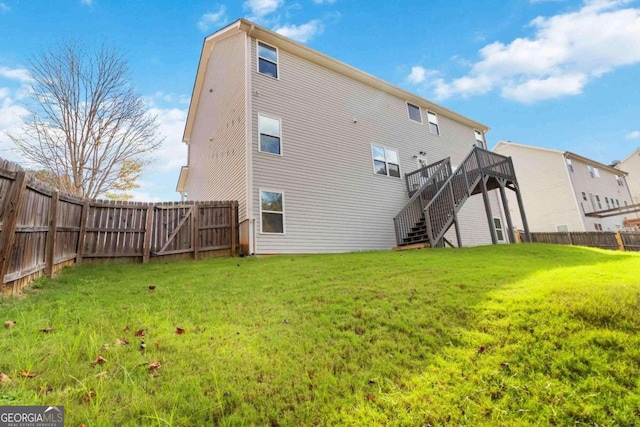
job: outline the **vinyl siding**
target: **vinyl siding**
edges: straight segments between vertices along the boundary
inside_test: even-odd
[[[239,204],[239,218],[241,222],[248,217],[247,203],[248,198],[246,118],[245,39],[246,33],[240,33],[215,43],[208,64],[189,146],[189,174],[187,186],[189,200],[237,200]]]
[[[472,148],[475,141],[473,129],[443,116],[438,115],[441,137],[430,134],[425,110],[421,109],[423,125],[408,119],[406,100],[395,97],[279,49],[279,80],[256,73],[256,41],[251,41],[252,110],[252,181],[257,253],[343,252],[348,251],[386,249],[396,246],[393,219],[408,200],[404,179],[374,174],[371,146],[377,145],[398,150],[401,175],[417,169],[417,161],[411,157],[425,150],[430,163],[451,155],[452,163],[459,163]],[[260,234],[260,216],[259,193],[261,189],[280,191],[285,194],[286,235]],[[461,213],[464,245],[487,244],[491,242],[481,196],[475,196]],[[282,119],[282,157],[258,152],[257,118],[259,113]]]
[[[623,161],[618,165],[619,169],[630,174],[626,177],[626,182],[628,186],[635,204],[640,203],[640,150],[636,150],[633,154]]]
[[[570,231],[583,231],[584,228],[568,175],[564,157],[562,153],[548,150],[542,150],[509,144],[496,147],[493,151],[512,158],[523,201],[525,212],[530,230],[534,232],[555,231],[557,226],[566,225]],[[512,191],[507,191],[510,212],[515,226],[522,229],[523,225],[520,215],[515,195]]]

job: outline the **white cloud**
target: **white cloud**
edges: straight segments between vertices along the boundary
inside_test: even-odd
[[[407,79],[409,83],[414,84],[419,84],[425,81],[425,79],[427,71],[424,67],[420,66],[416,66],[412,67],[411,72],[408,76]]]
[[[265,16],[274,12],[281,6],[284,4],[284,0],[246,0],[243,5],[245,9],[249,9],[251,14],[253,15],[252,18],[259,19]]]
[[[640,131],[633,131],[625,135],[625,139],[631,140],[640,138]]]
[[[28,83],[32,81],[32,79],[27,69],[21,68],[9,68],[4,66],[0,66],[0,77],[2,77],[13,80],[16,80],[22,83]]]
[[[276,28],[274,31],[282,35],[303,43],[305,43],[313,38],[314,36],[323,32],[324,28],[320,20],[315,19],[300,25],[287,25]]]
[[[521,102],[533,102],[581,93],[589,82],[621,66],[640,63],[640,8],[622,8],[631,0],[586,0],[580,10],[548,17],[537,17],[529,23],[535,30],[534,36],[527,38],[518,38],[507,44],[497,42],[484,46],[479,52],[481,59],[473,65],[468,75],[449,81],[440,80],[425,83],[434,90],[437,98],[441,99],[456,95],[465,96],[486,93],[497,88],[503,97]]]
[[[91,6],[93,2],[93,0],[81,0],[81,3],[87,5]]]
[[[4,3],[0,3],[0,12],[6,12],[10,10],[12,9],[8,6],[8,5]]]
[[[12,97],[12,91],[8,88],[0,88],[0,157],[10,160],[16,161],[20,160],[19,156],[13,151],[14,146],[7,134],[19,134],[24,122],[24,117],[29,113],[25,108],[15,103]]]
[[[206,31],[213,27],[221,26],[223,24],[227,21],[226,7],[221,4],[215,12],[208,12],[202,15],[197,25],[201,30]]]
[[[164,141],[160,149],[153,154],[156,159],[155,167],[165,171],[176,170],[185,165],[187,161],[187,146],[182,143],[182,137],[187,115],[187,110],[172,108],[165,109],[154,107],[149,109],[149,112],[156,117],[159,124],[159,133],[164,137]]]

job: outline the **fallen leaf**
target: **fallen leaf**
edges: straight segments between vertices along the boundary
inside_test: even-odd
[[[83,402],[86,403],[90,402],[92,399],[96,397],[96,392],[94,391],[88,391],[83,397]]]
[[[38,389],[38,394],[41,395],[47,395],[53,392],[53,387],[49,386],[39,386]]]
[[[103,356],[98,355],[95,361],[90,364],[93,366],[98,365],[102,365],[108,361],[102,357]]]
[[[10,328],[14,327],[17,323],[18,322],[12,321],[5,321],[4,323],[4,327],[6,328]]]
[[[484,346],[480,346],[478,350],[478,354],[483,353],[485,351],[485,347]]]
[[[106,343],[102,345],[102,349],[104,350],[108,350],[110,346],[108,345],[110,344]]]
[[[184,329],[180,327],[176,327],[176,329],[175,333],[179,335],[181,335],[185,333],[185,329]]]
[[[115,345],[117,347],[124,345],[128,345],[129,343],[127,339],[125,338],[120,339],[120,338],[116,340]]]
[[[158,350],[160,347],[160,346],[159,342],[155,342],[155,346]]]
[[[366,399],[367,397],[367,400],[371,401],[375,400],[375,397],[371,394],[367,394]]]
[[[0,372],[0,383],[10,383],[12,382],[11,378],[4,374],[5,373]]]
[[[123,328],[123,332],[127,332],[130,331],[130,327],[128,326],[129,325],[125,326],[125,328]]]
[[[36,376],[36,373],[28,370],[23,370],[22,375],[24,377],[28,378],[32,378]]]
[[[42,328],[38,330],[41,332],[46,333],[50,333],[54,331],[55,329],[53,327],[49,327],[47,328]]]
[[[147,288],[152,291],[156,289],[156,286],[155,285],[151,285]]]
[[[144,335],[144,329],[141,329],[137,330],[134,334],[134,336],[139,337],[143,337]]]
[[[150,371],[158,369],[162,366],[160,362],[155,362],[150,364],[149,364],[147,368]]]

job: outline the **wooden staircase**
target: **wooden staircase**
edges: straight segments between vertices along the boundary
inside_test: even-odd
[[[451,171],[450,159],[447,158],[406,175],[407,188],[410,199],[394,220],[397,243],[398,247],[420,244],[436,247],[446,244],[453,245],[443,237],[454,224],[458,246],[461,246],[461,238],[457,224],[457,215],[468,198],[475,194],[482,193],[489,220],[491,215],[487,191],[500,188],[503,202],[507,203],[503,188],[509,188],[517,192],[517,183],[511,159],[475,146],[455,171]],[[490,219],[489,226],[492,231],[492,242],[496,242],[494,225]],[[512,228],[509,216],[509,228]]]

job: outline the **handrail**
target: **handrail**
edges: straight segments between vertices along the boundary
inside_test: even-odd
[[[394,218],[397,244],[400,245],[407,236],[411,227],[412,227],[422,219],[425,201],[428,202],[427,197],[431,194],[437,192],[451,174],[450,158],[448,157],[440,161],[422,168],[421,170],[429,168],[434,165],[441,163],[421,186],[419,190],[415,191],[403,208]],[[436,183],[434,191],[429,187]],[[439,181],[435,181],[439,177],[444,178]]]
[[[405,174],[405,180],[409,197],[412,197],[422,186],[423,182],[419,179],[415,179],[416,176],[423,177],[427,177],[434,175],[436,172],[438,167],[444,162],[448,159],[446,158],[430,164],[421,168]],[[419,188],[414,188],[417,186]],[[434,169],[434,171],[430,171]]]

